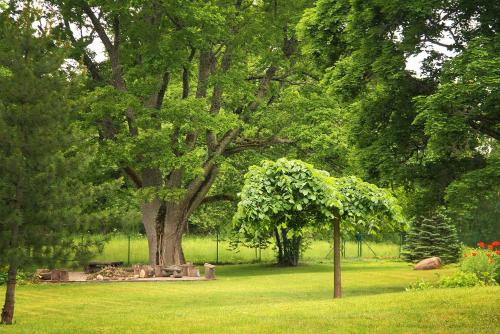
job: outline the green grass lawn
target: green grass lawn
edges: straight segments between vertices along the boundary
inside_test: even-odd
[[[183,248],[188,261],[201,264],[208,262],[215,263],[216,257],[216,244],[215,237],[202,237],[188,236],[183,239]],[[126,263],[128,259],[128,240],[126,236],[118,235],[114,237],[105,245],[104,252],[96,257],[95,260],[110,261],[123,261]],[[257,261],[255,249],[251,248],[241,247],[238,252],[229,249],[229,241],[222,241],[219,245],[219,263],[248,263]],[[399,245],[388,243],[365,243],[363,246],[363,258],[397,258],[399,255]],[[331,252],[332,244],[325,241],[313,241],[310,246],[304,253],[302,257],[304,261],[319,261],[331,259],[333,254]],[[148,263],[147,242],[145,238],[135,237],[131,239],[131,263]],[[261,251],[261,260],[264,262],[273,262],[275,259],[275,251],[270,247]],[[357,244],[354,242],[346,242],[346,257],[357,257]]]
[[[435,273],[442,275],[453,273],[455,268],[424,272],[412,270],[408,265],[401,262],[363,261],[345,261],[343,267],[344,299],[332,300],[332,266],[328,264],[305,264],[295,268],[283,268],[265,264],[218,266],[218,280],[205,282],[119,283],[94,283],[20,286],[17,295],[16,324],[11,327],[0,327],[0,333],[230,333],[461,333],[497,333],[500,326],[500,287],[443,289],[418,292],[405,292],[403,288],[418,278],[436,279]]]

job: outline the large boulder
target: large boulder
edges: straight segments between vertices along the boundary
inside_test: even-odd
[[[437,269],[441,267],[442,263],[441,259],[438,257],[430,257],[432,258],[428,258],[421,261],[416,264],[414,269],[417,270],[424,270]]]

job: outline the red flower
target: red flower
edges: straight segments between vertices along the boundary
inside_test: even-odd
[[[500,251],[496,251],[496,255],[500,255]]]
[[[490,250],[493,250],[493,246],[494,248],[493,244],[491,244],[486,247]]]
[[[476,256],[478,254],[476,252],[472,252],[472,256]]]
[[[488,258],[489,257],[491,256],[491,253],[488,253],[486,254]]]
[[[495,246],[500,246],[500,241],[496,241],[492,242],[492,245]]]
[[[484,244],[485,246],[484,242],[480,242],[477,244],[480,248],[484,248]]]
[[[464,253],[463,256],[466,257],[469,255],[466,253]],[[500,253],[498,250],[497,253]]]

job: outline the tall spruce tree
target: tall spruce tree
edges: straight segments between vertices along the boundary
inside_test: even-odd
[[[0,98],[0,268],[8,266],[8,277],[5,301],[1,315],[1,324],[12,324],[14,314],[16,278],[19,269],[30,268],[35,265],[54,266],[71,258],[82,259],[91,255],[90,251],[96,244],[89,238],[74,238],[74,234],[88,231],[97,214],[86,215],[96,189],[87,186],[79,176],[83,167],[88,166],[87,159],[74,152],[75,140],[69,123],[71,106],[68,99],[69,87],[68,73],[61,70],[64,59],[64,52],[54,41],[46,30],[34,31],[32,27],[36,19],[36,12],[27,5],[23,7],[14,6],[0,10]]]
[[[402,255],[405,261],[416,262],[429,257],[437,256],[441,258],[444,263],[453,263],[458,261],[460,249],[460,245],[455,227],[451,223],[450,219],[441,213],[436,213],[430,217],[421,217],[414,220],[407,238]]]

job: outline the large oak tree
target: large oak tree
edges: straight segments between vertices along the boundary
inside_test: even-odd
[[[273,103],[282,91],[301,75],[294,28],[302,13],[306,1],[281,2],[271,1],[172,1],[124,1],[120,2],[73,0],[69,1],[50,1],[50,12],[56,12],[60,36],[73,46],[73,58],[86,67],[89,93],[84,102],[83,124],[95,130],[95,138],[100,144],[100,157],[103,162],[120,168],[137,190],[141,202],[142,218],[149,244],[149,259],[152,264],[177,264],[185,261],[182,249],[182,238],[188,219],[206,198],[219,173],[221,162],[242,151],[289,142],[258,124],[255,113]],[[106,59],[100,62],[91,45],[101,45]]]

